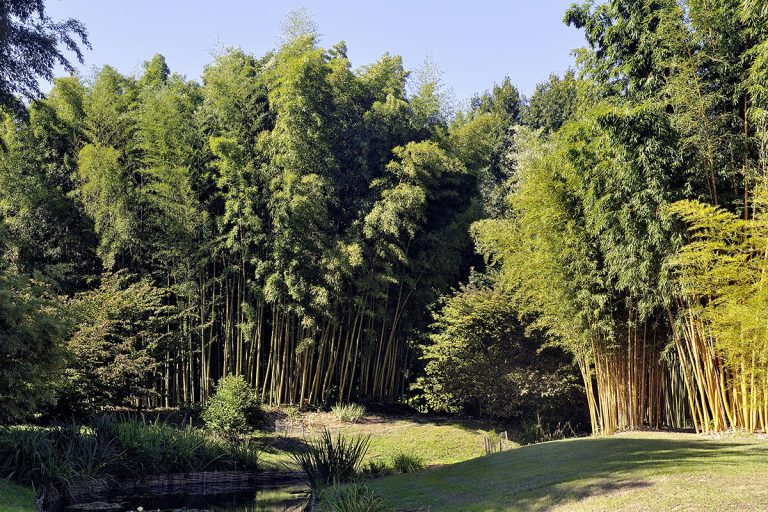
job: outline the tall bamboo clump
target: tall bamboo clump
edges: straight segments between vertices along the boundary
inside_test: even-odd
[[[768,295],[768,224],[765,212],[766,182],[762,178],[755,190],[751,216],[747,219],[714,206],[688,201],[677,203],[671,209],[689,225],[692,239],[673,260],[680,289],[679,314],[676,325],[676,346],[686,369],[685,378],[691,401],[694,423],[698,431],[720,431],[731,428],[752,432],[766,430],[768,426]]]
[[[644,283],[653,282],[656,269],[646,261],[660,261],[658,248],[632,237],[644,237],[644,233],[627,233],[623,227],[636,221],[639,215],[626,208],[609,209],[609,203],[643,202],[638,199],[606,194],[597,196],[594,191],[626,191],[620,180],[630,180],[644,172],[650,182],[659,167],[642,169],[626,164],[634,149],[622,147],[620,138],[606,129],[612,123],[629,133],[656,119],[643,111],[607,109],[600,107],[584,123],[575,123],[547,139],[523,129],[518,134],[518,166],[515,185],[509,200],[514,213],[508,218],[481,221],[473,226],[478,249],[498,271],[496,283],[510,293],[522,318],[533,328],[542,329],[556,343],[573,353],[583,378],[593,432],[606,433],[649,426],[685,426],[688,408],[679,376],[679,363],[664,351],[670,339],[670,330],[652,287],[643,288]],[[604,175],[590,175],[584,170],[603,167],[611,170]],[[634,184],[640,199],[651,186]],[[655,232],[656,240],[664,241],[663,228]],[[637,298],[632,294],[635,290],[644,294]],[[601,183],[605,176],[614,183]]]
[[[596,434],[643,428],[684,428],[690,424],[689,405],[687,401],[687,390],[682,379],[681,366],[674,354],[665,349],[668,342],[669,328],[665,323],[655,327],[651,320],[645,320],[637,327],[625,327],[627,335],[620,340],[595,339],[576,359],[583,378],[593,430]]]
[[[396,400],[406,388],[411,355],[407,341],[412,329],[425,325],[428,305],[462,276],[472,246],[466,229],[478,213],[476,173],[490,162],[498,134],[506,133],[512,114],[476,111],[451,123],[441,114],[436,83],[427,80],[410,98],[406,93],[406,72],[399,57],[385,55],[378,63],[353,71],[343,43],[324,51],[308,33],[291,40],[274,53],[258,60],[238,50],[227,51],[204,71],[204,86],[194,90],[196,103],[184,119],[198,128],[199,159],[190,158],[190,175],[201,175],[199,209],[205,211],[208,224],[174,251],[174,261],[160,273],[163,285],[172,291],[170,308],[176,313],[166,334],[159,377],[149,403],[169,406],[206,400],[220,377],[231,374],[244,375],[265,403],[306,405],[361,399]]]
[[[677,398],[681,389],[668,385],[673,382],[674,368],[661,358],[662,340],[655,329],[649,330],[649,322],[645,321],[639,328],[629,328],[627,338],[622,344],[595,343],[591,348],[592,374],[595,382],[594,387],[589,383],[593,412],[595,433],[610,433],[615,431],[648,427],[658,428],[662,426],[683,426],[686,414],[685,406]],[[662,329],[661,335],[667,331]]]
[[[766,393],[768,326],[768,310],[765,291],[768,251],[768,226],[766,222],[766,200],[768,193],[766,178],[766,111],[768,92],[765,85],[768,74],[768,48],[766,44],[768,13],[764,2],[744,2],[738,4],[729,19],[729,37],[740,40],[740,59],[744,66],[732,68],[738,83],[734,112],[738,119],[730,138],[738,137],[739,145],[728,145],[724,134],[706,153],[739,166],[737,174],[724,166],[723,173],[741,178],[737,184],[731,176],[727,185],[742,192],[742,200],[725,202],[714,193],[708,205],[697,201],[683,201],[672,205],[671,212],[683,221],[688,229],[689,241],[670,261],[676,284],[674,311],[669,314],[674,327],[674,343],[682,365],[694,424],[698,432],[722,431],[731,428],[752,432],[768,430],[768,397]],[[697,4],[698,17],[705,21],[712,16],[706,7]],[[711,29],[707,34],[718,34]]]

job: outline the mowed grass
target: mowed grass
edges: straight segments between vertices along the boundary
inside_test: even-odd
[[[14,484],[6,480],[0,479],[0,512],[33,512],[36,510],[34,493],[32,489]]]
[[[316,436],[326,427],[334,433],[339,431],[348,436],[370,436],[370,446],[365,460],[388,462],[397,454],[404,453],[420,457],[426,466],[446,465],[468,460],[484,454],[484,438],[489,426],[485,423],[468,420],[414,415],[396,416],[368,414],[358,423],[342,423],[329,413],[310,413],[303,416],[304,426],[294,428],[287,432],[280,429],[265,441],[272,445],[262,453],[260,460],[271,469],[293,468],[290,452]]]
[[[388,461],[397,454],[404,453],[421,457],[427,466],[452,464],[478,457],[484,454],[483,440],[485,431],[479,428],[468,427],[457,423],[417,423],[407,420],[401,420],[366,431],[352,426],[340,429],[347,435],[370,435],[370,445],[366,459]]]
[[[389,477],[372,482],[376,490],[399,510],[440,511],[482,511],[486,512],[550,510],[571,511],[652,511],[666,510],[685,511],[728,510],[751,511],[768,510],[768,441],[763,438],[744,436],[705,437],[692,434],[646,433],[629,433],[608,437],[583,438],[532,445],[418,473]]]

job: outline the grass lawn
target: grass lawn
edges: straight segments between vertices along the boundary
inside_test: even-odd
[[[334,434],[338,431],[350,436],[370,435],[370,446],[366,459],[387,461],[400,452],[421,456],[427,466],[451,464],[478,457],[484,453],[483,439],[490,426],[486,423],[469,420],[413,415],[385,415],[367,414],[359,423],[341,423],[330,413],[305,413],[294,426],[286,428],[286,421],[279,420],[275,433],[265,439],[270,446],[262,455],[261,459],[272,469],[280,469],[292,463],[290,452],[321,432],[324,427],[330,429]]]
[[[31,488],[23,487],[4,480],[0,480],[0,512],[33,512],[36,510],[34,493]]]
[[[731,436],[709,437],[689,434],[651,433],[629,433],[609,437],[572,439],[528,446],[418,473],[389,477],[371,483],[397,510],[440,511],[527,511],[540,510],[585,511],[642,511],[673,510],[677,511],[730,510],[749,511],[768,510],[768,439],[748,436]]]

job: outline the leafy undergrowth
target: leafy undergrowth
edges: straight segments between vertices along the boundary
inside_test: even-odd
[[[532,445],[414,474],[394,476],[370,482],[372,487],[392,505],[401,510],[440,511],[485,511],[492,512],[547,510],[588,511],[617,510],[768,510],[768,490],[765,485],[768,468],[768,440],[749,436],[732,436],[708,437],[691,434],[647,433],[628,433],[614,436],[573,439]]]
[[[34,491],[30,488],[20,486],[6,480],[0,480],[0,512],[32,512],[36,511]]]
[[[304,413],[295,419],[291,426],[279,421],[276,427],[277,432],[264,440],[268,446],[261,454],[260,461],[274,469],[293,468],[290,453],[311,439],[320,435],[325,428],[350,436],[370,436],[370,443],[365,462],[374,461],[389,463],[401,453],[416,455],[426,467],[456,463],[484,455],[484,438],[491,425],[475,421],[413,415],[396,416],[368,414],[356,423],[341,422],[331,413]],[[512,447],[516,444],[509,441],[508,446]]]

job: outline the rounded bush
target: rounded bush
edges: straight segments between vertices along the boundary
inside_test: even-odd
[[[229,375],[222,378],[217,384],[215,393],[203,411],[202,418],[207,428],[214,432],[224,436],[236,436],[248,434],[262,426],[266,418],[255,392],[249,385],[242,376]]]

